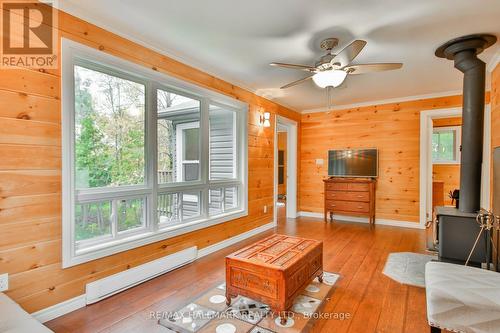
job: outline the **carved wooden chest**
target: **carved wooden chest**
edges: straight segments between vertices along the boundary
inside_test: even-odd
[[[286,311],[291,306],[294,299],[317,275],[321,281],[323,272],[323,245],[322,241],[301,238],[275,234],[258,242],[244,248],[226,257],[226,298],[229,305],[232,297],[239,295],[245,296],[269,305],[272,311],[277,313]]]

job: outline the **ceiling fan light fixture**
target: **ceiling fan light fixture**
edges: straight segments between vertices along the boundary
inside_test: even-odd
[[[328,70],[326,71],[322,71],[315,74],[312,78],[315,84],[321,88],[325,88],[330,86],[337,87],[341,85],[345,79],[348,73],[343,70]]]

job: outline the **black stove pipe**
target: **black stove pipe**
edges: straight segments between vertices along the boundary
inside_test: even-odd
[[[459,211],[471,213],[476,212],[480,209],[481,185],[481,178],[483,155],[484,119],[485,93],[485,74],[486,66],[484,62],[477,58],[475,51],[468,50],[460,52],[455,55],[455,67],[464,73],[463,90],[462,135],[460,179],[460,192]]]
[[[476,56],[482,51],[496,42],[496,36],[482,34],[465,36],[449,41],[436,50],[436,56],[454,60],[455,68],[464,73],[463,86],[462,138],[461,149],[460,185],[459,210],[465,213],[476,213],[480,208],[481,186],[481,177],[483,153],[484,110],[485,102],[485,78],[486,64]]]

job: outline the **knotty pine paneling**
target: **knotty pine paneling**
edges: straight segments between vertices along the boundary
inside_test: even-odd
[[[327,153],[329,149],[360,148],[379,148],[379,177],[377,185],[376,212],[378,218],[415,222],[419,221],[419,161],[420,111],[461,106],[461,95],[439,98],[425,99],[405,102],[371,106],[302,115],[301,126],[300,201],[300,211],[323,213],[323,179],[327,177]],[[318,167],[315,162],[316,159],[324,159],[324,164]]]
[[[0,167],[0,224],[2,231],[0,242],[0,272],[8,272],[10,276],[10,290],[6,293],[29,312],[34,312],[84,293],[86,283],[105,277],[194,245],[203,248],[257,227],[272,221],[273,189],[274,129],[275,115],[280,115],[300,122],[300,115],[294,111],[258,96],[246,90],[151,50],[63,12],[59,12],[58,37],[64,37],[166,74],[171,75],[245,102],[249,104],[248,132],[249,196],[249,216],[151,244],[63,270],[61,266],[61,114],[60,91],[61,83],[59,70],[39,71],[19,68],[0,71]],[[272,114],[272,128],[262,128],[259,123],[260,114],[265,111]],[[267,213],[262,212],[264,204],[270,208]]]
[[[445,205],[451,205],[451,200],[448,194],[452,191],[460,188],[460,164],[433,164],[433,181],[444,181],[444,201]]]
[[[457,126],[461,126],[462,124],[462,117],[452,117],[450,118],[443,118],[433,119],[433,127],[440,127]]]
[[[43,97],[31,95],[21,92],[15,92],[3,90],[0,90],[0,111],[3,118],[2,123],[4,119],[18,119],[38,121],[45,123],[48,125],[55,123],[60,123],[60,119],[61,115],[59,111],[60,105],[59,100],[52,98]]]

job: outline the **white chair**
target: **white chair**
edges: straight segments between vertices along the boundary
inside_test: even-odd
[[[427,316],[432,333],[439,332],[443,329],[455,332],[474,333],[500,332],[500,277],[499,273],[471,267],[440,262],[430,262],[426,264],[425,274],[427,302]]]
[[[52,331],[39,322],[24,310],[16,303],[7,296],[0,292],[0,332],[13,333],[50,333]]]

